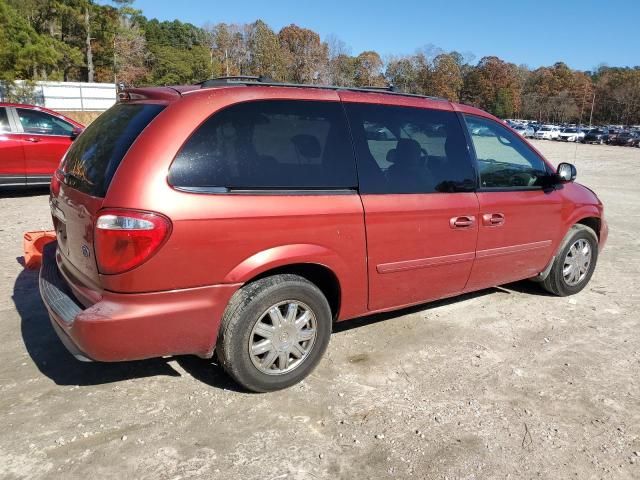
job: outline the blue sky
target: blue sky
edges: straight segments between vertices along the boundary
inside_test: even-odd
[[[238,0],[234,1],[196,0],[136,0],[134,5],[150,18],[185,21],[200,26],[207,22],[248,23],[260,18],[276,30],[291,23],[316,30],[323,39],[330,34],[336,35],[350,47],[354,55],[364,50],[373,49],[384,55],[413,53],[417,48],[431,44],[443,49],[474,53],[475,61],[486,55],[496,55],[505,60],[535,68],[562,60],[575,69],[590,70],[602,63],[612,66],[640,66],[640,0],[522,0],[508,1],[486,0],[385,0],[352,1],[316,0],[312,2],[281,0]]]

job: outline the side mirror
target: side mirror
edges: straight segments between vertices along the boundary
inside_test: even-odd
[[[558,179],[562,182],[571,182],[576,179],[577,173],[576,167],[572,164],[563,162],[558,165],[557,170],[557,175]]]
[[[79,129],[75,129],[71,132],[70,137],[72,141],[76,139],[82,132],[83,131]]]

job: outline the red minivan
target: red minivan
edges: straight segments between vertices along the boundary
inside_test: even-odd
[[[588,283],[608,234],[601,201],[591,190],[574,182],[576,168],[564,162],[555,169],[529,143],[497,119],[478,109],[434,98],[374,90],[280,84],[250,80],[215,79],[195,86],[130,89],[121,93],[119,103],[97,119],[76,139],[52,181],[50,203],[58,241],[46,250],[39,286],[56,331],[69,350],[80,360],[117,361],[186,354],[217,358],[229,374],[248,390],[269,391],[293,385],[311,372],[327,347],[333,322],[413,305],[523,279],[534,279],[555,295],[577,294]]]
[[[22,104],[0,103],[0,187],[15,186],[27,186],[48,185],[54,172],[58,167],[62,158],[75,138],[83,131],[84,126],[73,120],[50,110],[40,107]]]

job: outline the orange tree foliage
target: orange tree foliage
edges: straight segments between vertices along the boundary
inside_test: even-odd
[[[326,43],[321,42],[320,37],[316,32],[292,24],[283,28],[277,35],[284,53],[286,69],[289,73],[291,81],[301,83],[320,83],[322,79],[326,76],[326,67],[328,60],[328,48]]]
[[[640,67],[601,67],[594,72],[575,71],[562,62],[532,70],[488,55],[475,64],[456,52],[446,52],[433,46],[426,46],[412,55],[383,57],[371,49],[353,56],[345,44],[336,37],[321,38],[315,31],[291,24],[276,32],[261,19],[249,24],[210,24],[200,27],[187,23],[149,19],[133,7],[134,0],[114,0],[115,6],[104,5],[93,0],[0,0],[0,81],[10,84],[16,79],[30,80],[51,79],[86,81],[92,74],[96,81],[108,82],[116,80],[136,85],[158,85],[196,82],[220,75],[266,75],[278,81],[346,86],[383,86],[391,84],[399,91],[437,96],[478,106],[502,117],[524,117],[547,121],[588,121],[593,106],[593,123],[640,124]]]

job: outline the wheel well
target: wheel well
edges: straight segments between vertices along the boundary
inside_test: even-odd
[[[280,274],[293,274],[298,275],[308,280],[316,285],[326,297],[330,307],[334,321],[337,317],[340,309],[341,291],[339,282],[333,271],[324,266],[316,264],[292,264],[269,270],[262,273],[253,278],[246,283],[252,282],[258,279]]]
[[[596,217],[588,217],[580,220],[576,223],[581,224],[590,227],[596,234],[599,240],[600,238],[600,232],[601,222],[600,218]]]

